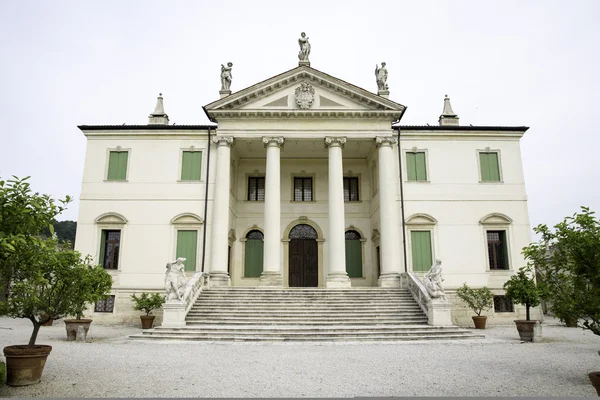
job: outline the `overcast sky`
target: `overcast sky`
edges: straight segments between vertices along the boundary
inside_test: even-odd
[[[402,124],[436,124],[442,110],[444,93],[449,95],[462,125],[530,126],[521,143],[531,224],[554,224],[586,205],[600,212],[598,134],[600,111],[600,1],[348,1],[113,1],[55,1],[0,0],[0,177],[31,175],[33,189],[59,197],[69,194],[77,199],[60,218],[77,220],[86,141],[77,124],[145,124],[160,91],[172,124],[202,124],[208,122],[201,107],[219,98],[221,63],[234,62],[232,91],[236,91],[297,66],[298,35],[305,30],[312,44],[310,66],[376,93],[374,64],[387,61],[391,99],[409,107]]]

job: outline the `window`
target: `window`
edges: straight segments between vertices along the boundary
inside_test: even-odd
[[[265,177],[248,177],[248,201],[264,201],[265,197]]]
[[[350,202],[359,201],[359,194],[358,177],[343,177],[344,202]]]
[[[100,257],[100,262],[102,266],[106,269],[118,269],[118,263],[120,246],[120,242],[121,230],[102,230],[101,238]]]
[[[362,243],[360,234],[355,231],[351,230],[345,232],[345,247],[346,269],[347,274],[351,278],[359,278],[363,276],[362,269]]]
[[[312,187],[312,178],[304,178],[294,177],[294,201],[313,201],[313,195],[312,197],[313,192]]]
[[[198,234],[198,230],[177,230],[177,241],[176,258],[182,257],[186,259],[184,263],[185,271],[196,271],[197,240]]]
[[[201,180],[201,175],[202,151],[182,151],[182,160],[181,181],[197,181]]]
[[[432,263],[431,231],[417,231],[413,230],[411,233],[412,264],[413,272],[428,272],[432,265]]]
[[[114,309],[115,296],[113,295],[97,301],[95,307],[95,312],[99,312],[112,313]]]
[[[491,270],[508,270],[508,262],[506,242],[506,231],[487,231],[488,254],[489,260],[489,265]]]
[[[109,158],[109,164],[108,169],[107,180],[126,180],[127,169],[128,155],[128,151],[110,151]]]
[[[258,230],[252,230],[246,235],[244,267],[244,277],[260,277],[263,271],[263,244],[264,237],[263,233]]]
[[[407,170],[407,177],[408,181],[427,181],[426,164],[425,156],[425,152],[406,152]]]
[[[514,306],[512,300],[508,299],[506,296],[502,295],[497,295],[499,296],[494,296],[493,303],[494,301],[494,311],[498,313],[505,312],[514,312]]]
[[[498,152],[480,152],[479,154],[481,174],[481,182],[501,182],[500,176],[499,163]]]

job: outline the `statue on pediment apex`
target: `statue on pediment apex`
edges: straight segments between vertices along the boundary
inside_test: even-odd
[[[298,55],[299,60],[302,61],[309,61],[309,55],[311,50],[311,46],[309,42],[309,38],[306,36],[305,32],[301,32],[301,36],[298,40],[299,45],[300,47],[300,51]]]
[[[388,73],[386,67],[386,63],[382,62],[380,68],[376,63],[376,68],[375,72],[376,78],[376,82],[378,87],[378,91],[385,91],[389,90],[389,88],[387,83]]]
[[[232,69],[233,63],[228,61],[227,66],[226,66],[222,64],[221,67],[221,90],[230,90],[231,85],[232,81]]]

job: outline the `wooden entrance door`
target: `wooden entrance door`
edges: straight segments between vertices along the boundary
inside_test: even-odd
[[[317,233],[310,225],[296,225],[290,232],[289,259],[289,287],[318,287],[318,256]]]

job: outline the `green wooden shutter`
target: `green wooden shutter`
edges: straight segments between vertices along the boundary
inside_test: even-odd
[[[245,250],[244,277],[260,277],[263,271],[263,256],[264,252],[263,245],[263,240],[257,239],[248,239],[245,244]]]
[[[200,180],[201,176],[201,167],[202,153],[198,151],[194,152],[188,151],[184,151],[182,158],[182,165],[181,180]]]
[[[427,179],[426,169],[425,154],[424,152],[417,152],[419,153],[415,153],[416,179],[418,181],[426,181]]]
[[[412,251],[413,271],[418,272],[425,272],[429,270],[432,265],[431,235],[430,231],[411,231],[411,245]]]
[[[409,181],[416,181],[417,179],[416,153],[406,153],[407,167],[407,177]]]
[[[346,272],[350,278],[358,278],[362,277],[362,244],[360,240],[354,240],[346,240],[345,243],[346,267]]]
[[[499,167],[498,158],[498,153],[488,153],[489,171],[490,177],[490,181],[500,181]]]
[[[177,243],[176,258],[182,257],[187,259],[184,263],[186,271],[196,271],[197,240],[198,231],[194,230],[190,231],[183,230],[179,230],[177,236]]]
[[[128,152],[126,151],[116,152],[118,151],[111,151],[109,157],[109,165],[107,177],[107,180],[126,180],[127,165],[128,157]]]
[[[481,181],[485,182],[490,181],[489,161],[488,160],[487,153],[479,153],[480,159],[481,177]]]
[[[481,177],[482,182],[500,182],[499,166],[498,157],[498,153],[493,152],[491,153],[480,153]]]
[[[104,267],[105,260],[104,259],[105,255],[106,239],[106,231],[102,229],[101,233],[101,237],[100,250],[98,263],[103,267]]]

